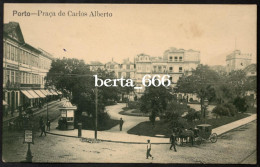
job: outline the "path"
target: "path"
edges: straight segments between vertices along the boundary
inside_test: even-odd
[[[140,117],[121,115],[118,113],[122,110],[121,109],[126,105],[121,103],[116,105],[110,106],[106,108],[107,111],[110,115],[112,119],[119,119],[122,117],[125,122],[123,126],[123,131],[119,131],[119,127],[118,125],[106,131],[98,131],[98,139],[109,141],[124,142],[128,142],[145,143],[148,138],[153,142],[151,143],[169,143],[169,138],[152,137],[127,134],[127,131],[141,122],[146,121],[147,121],[148,117]],[[227,132],[231,130],[239,127],[255,120],[256,120],[256,114],[254,114],[250,116],[245,118],[217,128],[213,129],[213,133],[218,133],[216,134],[220,135]],[[57,120],[52,123],[51,132],[52,133],[62,135],[72,136],[77,137],[78,135],[78,131],[77,129],[73,130],[63,131],[55,129],[58,125],[58,120]],[[94,131],[92,130],[82,130],[82,137],[87,138],[94,138]]]
[[[107,130],[107,132],[111,132],[124,133],[126,134],[128,130],[129,130],[138,124],[145,121],[149,121],[149,118],[147,117],[142,117],[134,116],[122,115],[118,113],[124,109],[121,109],[127,105],[124,103],[119,103],[119,104],[111,106],[107,106],[106,109],[106,110],[109,114],[111,118],[112,119],[119,120],[121,117],[124,121],[123,127],[122,131],[119,131],[119,125],[118,125],[114,127],[109,130]]]

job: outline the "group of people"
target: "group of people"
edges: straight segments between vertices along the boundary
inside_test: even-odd
[[[39,137],[40,137],[44,134],[46,137],[46,125],[47,127],[47,131],[50,131],[50,126],[51,124],[49,119],[47,119],[47,123],[45,125],[45,123],[42,116],[41,115],[39,122],[39,126],[41,130],[41,133]]]
[[[174,149],[174,151],[177,152],[176,145],[176,141],[177,139],[176,134],[177,133],[173,132],[170,137],[170,141],[171,145],[170,144],[170,149],[171,151],[173,147]],[[147,160],[150,156],[152,159],[154,158],[151,154],[151,144],[150,140],[147,140],[147,147],[146,158]]]

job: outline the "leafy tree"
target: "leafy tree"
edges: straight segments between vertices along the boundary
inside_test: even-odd
[[[77,105],[77,110],[75,114],[76,119],[80,118],[83,111],[88,113],[88,115],[95,117],[95,92],[94,79],[93,75],[97,74],[100,79],[108,79],[106,78],[112,79],[114,78],[114,74],[104,70],[99,70],[95,73],[89,70],[89,65],[85,64],[83,60],[62,58],[64,59],[57,59],[52,62],[50,70],[47,74],[46,81],[46,85],[54,86],[65,94],[68,94],[73,104]],[[118,99],[117,92],[118,94],[118,88],[114,87],[107,87],[103,86],[98,88],[98,115],[102,115],[99,113],[104,113],[104,109],[109,100],[114,100]]]
[[[169,90],[165,87],[161,85],[162,86],[156,87],[152,85],[151,86],[146,88],[143,96],[141,97],[140,102],[140,108],[141,112],[148,113],[150,113],[150,120],[154,126],[155,120],[155,119],[157,116],[161,116],[165,112],[167,105],[168,101],[171,99],[171,95]]]
[[[193,93],[197,94],[198,98],[200,98],[201,109],[201,113],[203,110],[204,101],[206,98],[210,101],[211,101],[216,97],[215,92],[214,85],[218,83],[220,80],[220,78],[217,72],[213,70],[210,69],[209,66],[200,64],[200,65],[197,66],[196,70],[193,71],[191,75],[187,76],[187,75],[180,77],[177,83],[177,91],[183,93]]]

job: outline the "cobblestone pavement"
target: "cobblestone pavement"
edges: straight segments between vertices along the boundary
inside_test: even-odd
[[[250,123],[233,130],[220,136],[217,143],[206,142],[199,146],[191,147],[189,144],[182,147],[177,147],[178,153],[168,149],[170,145],[166,144],[152,145],[152,154],[155,158],[153,160],[145,158],[146,150],[146,144],[134,144],[112,143],[108,142],[92,143],[82,142],[79,138],[74,138],[48,135],[45,137],[39,137],[36,134],[35,144],[31,146],[33,156],[33,162],[113,162],[144,163],[222,163],[250,163],[252,164],[256,163],[256,120]],[[27,148],[27,144],[23,144],[23,139],[22,134],[18,134],[11,140],[4,140],[3,151],[3,161],[8,162],[19,162],[25,159]]]

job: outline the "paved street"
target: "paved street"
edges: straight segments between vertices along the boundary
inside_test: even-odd
[[[80,139],[76,138],[65,137],[49,135],[45,137],[35,137],[35,144],[31,146],[32,153],[34,157],[33,162],[122,162],[151,163],[149,162],[158,163],[256,163],[256,121],[255,121],[231,131],[221,136],[216,143],[206,142],[199,146],[190,147],[189,145],[182,147],[177,147],[178,152],[170,151],[168,144],[152,145],[152,155],[155,157],[154,160],[150,160],[145,159],[146,149],[146,145],[142,144],[129,144],[105,142],[97,143],[89,143],[80,141]],[[3,146],[3,160],[7,162],[18,162],[24,160],[26,154],[27,146],[26,144],[22,144],[23,140],[21,133],[20,135],[11,141],[7,141]]]

